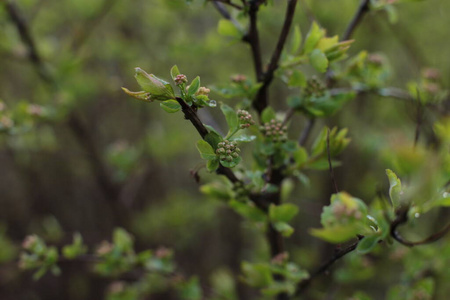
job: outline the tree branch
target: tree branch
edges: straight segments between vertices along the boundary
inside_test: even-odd
[[[323,264],[317,269],[311,273],[309,278],[305,280],[300,282],[297,288],[295,295],[298,296],[310,285],[311,281],[312,281],[323,273],[327,271],[334,263],[347,254],[355,250],[359,242],[359,241],[355,242],[349,246],[341,250],[337,251],[331,259]]]
[[[359,7],[353,18],[347,27],[341,39],[342,40],[349,40],[357,26],[359,25],[363,18],[370,10],[370,0],[361,0]]]
[[[210,0],[208,1],[214,2],[218,2],[222,3],[226,5],[228,5],[236,9],[241,10],[243,9],[243,7],[230,1],[231,0]]]
[[[249,5],[249,13],[250,23],[249,32],[243,37],[243,41],[247,42],[251,46],[252,57],[255,70],[256,80],[261,82],[263,74],[262,61],[262,57],[259,38],[259,34],[257,26],[257,15],[259,8],[260,3],[257,1],[251,1]]]
[[[439,240],[447,234],[450,230],[450,223],[445,226],[442,230],[432,235],[425,239],[420,241],[414,242],[409,241],[403,238],[397,230],[398,226],[402,225],[408,221],[408,215],[409,207],[405,207],[400,209],[396,211],[397,216],[395,220],[391,224],[390,234],[395,240],[404,245],[409,247],[413,247],[419,245],[429,244]]]
[[[273,79],[275,70],[277,70],[279,61],[284,47],[286,43],[287,37],[291,27],[297,3],[297,0],[289,0],[287,5],[284,23],[277,43],[275,49],[273,53],[266,72],[265,73],[261,70],[258,77],[258,81],[263,83],[258,92],[253,102],[253,107],[260,113],[266,108],[268,104],[268,87],[271,83]]]

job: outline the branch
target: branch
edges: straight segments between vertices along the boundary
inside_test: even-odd
[[[359,241],[355,242],[346,248],[341,250],[337,251],[332,258],[317,269],[311,273],[309,278],[303,281],[298,284],[297,289],[295,295],[298,296],[310,285],[311,281],[312,281],[323,273],[327,271],[334,263],[347,254],[355,250],[359,242]]]
[[[349,40],[357,26],[359,25],[363,18],[370,10],[370,0],[361,0],[360,6],[359,7],[353,18],[346,29],[344,34],[341,39],[342,40]]]
[[[216,3],[218,2],[228,5],[236,9],[241,10],[243,9],[243,7],[230,1],[231,0],[208,0]]]
[[[304,146],[305,145],[310,134],[311,133],[315,123],[316,119],[314,118],[309,118],[306,125],[301,134],[299,140],[299,144],[300,146]]]
[[[278,68],[278,64],[284,47],[286,43],[287,37],[291,27],[297,3],[297,0],[289,0],[286,10],[285,18],[283,26],[276,46],[267,69],[265,73],[257,73],[261,76],[258,76],[259,81],[264,83],[260,88],[257,95],[253,101],[253,107],[260,113],[267,107],[268,103],[268,94],[267,90],[274,77],[274,73]]]
[[[242,29],[242,27],[240,23],[230,15],[230,14],[221,2],[213,1],[212,2],[217,11],[226,19],[231,21],[237,28]]]
[[[4,5],[7,12],[11,20],[14,24],[19,34],[22,41],[25,45],[28,51],[28,57],[30,61],[35,68],[38,74],[45,83],[50,84],[54,84],[54,82],[44,65],[31,34],[27,23],[24,17],[21,15],[19,10],[14,2],[7,0],[3,0]]]
[[[257,81],[262,81],[263,72],[262,63],[262,58],[260,45],[259,36],[257,25],[257,14],[259,9],[259,5],[258,1],[251,1],[249,7],[249,13],[250,23],[249,32],[243,37],[243,41],[248,42],[251,48],[252,55],[255,71]]]
[[[450,230],[450,223],[440,231],[432,235],[425,239],[420,241],[414,242],[409,241],[403,238],[397,230],[397,227],[407,222],[408,218],[408,214],[409,206],[404,208],[400,209],[396,212],[397,217],[391,224],[391,228],[390,233],[393,238],[400,243],[404,245],[409,247],[413,247],[419,245],[429,244],[439,240],[447,234]]]

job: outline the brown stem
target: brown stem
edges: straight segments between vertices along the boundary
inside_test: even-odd
[[[370,0],[361,0],[359,7],[353,18],[347,27],[341,39],[342,40],[348,40],[352,35],[354,31],[360,23],[365,15],[370,11]]]
[[[210,0],[208,1],[214,2],[218,2],[222,3],[226,5],[228,5],[236,9],[241,10],[243,9],[243,7],[230,1],[231,0]]]
[[[359,242],[360,241],[357,241],[344,249],[337,251],[331,259],[323,264],[317,269],[314,271],[310,273],[310,277],[307,279],[299,283],[295,295],[297,296],[301,294],[310,284],[313,280],[328,270],[334,263],[347,254],[355,250]]]
[[[279,38],[273,53],[266,72],[265,73],[261,70],[258,76],[258,81],[263,83],[256,96],[253,102],[253,107],[260,113],[266,108],[268,104],[268,88],[272,81],[273,80],[275,71],[279,68],[278,64],[284,47],[286,43],[287,37],[291,27],[297,3],[297,0],[289,0],[287,5],[285,17],[283,26],[279,36]]]
[[[447,234],[450,230],[450,223],[445,226],[442,230],[432,235],[425,239],[420,241],[414,242],[409,241],[403,238],[397,230],[398,226],[402,225],[408,221],[408,216],[409,206],[404,208],[400,208],[396,213],[397,217],[391,224],[390,234],[395,240],[404,245],[409,247],[413,247],[419,245],[429,244],[439,240]]]

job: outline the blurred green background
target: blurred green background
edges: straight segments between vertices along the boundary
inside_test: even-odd
[[[217,24],[221,17],[211,4],[204,5],[203,1],[161,0],[44,0],[19,0],[13,2],[27,23],[42,61],[41,68],[30,62],[28,51],[4,6],[5,1],[0,1],[0,98],[5,108],[21,112],[16,117],[17,132],[0,135],[0,300],[33,299],[103,299],[110,280],[87,274],[88,267],[75,264],[64,266],[62,277],[47,275],[38,282],[31,281],[31,274],[18,272],[14,259],[21,241],[27,234],[38,233],[57,246],[71,241],[72,232],[80,232],[90,246],[109,238],[114,227],[123,226],[136,236],[137,250],[165,246],[175,250],[175,261],[186,275],[198,275],[203,287],[214,287],[221,278],[237,278],[241,260],[267,259],[268,248],[260,231],[242,220],[223,203],[202,195],[191,171],[198,170],[202,162],[194,146],[199,134],[180,114],[167,114],[155,104],[146,104],[131,99],[120,90],[122,86],[137,90],[132,69],[137,66],[166,80],[170,77],[169,70],[175,64],[191,79],[198,75],[207,87],[229,82],[232,75],[242,74],[254,76],[250,52],[246,44],[233,41],[217,34]],[[398,21],[392,24],[384,11],[370,12],[356,31],[350,53],[355,54],[362,50],[384,54],[392,65],[389,86],[404,88],[409,81],[418,79],[423,68],[434,67],[442,71],[442,83],[447,83],[450,73],[449,0],[427,0],[397,5]],[[368,201],[388,185],[384,169],[393,167],[388,149],[412,144],[415,126],[414,109],[396,100],[366,94],[346,105],[342,111],[326,121],[326,125],[348,127],[352,143],[342,155],[343,167],[335,169],[339,188]],[[363,289],[375,299],[384,299],[390,285],[400,282],[401,263],[395,260],[353,256],[334,276],[332,283],[325,277],[310,288],[309,299],[347,299],[355,289]],[[309,184],[296,187],[291,200],[301,207],[295,222],[296,232],[286,245],[294,260],[309,270],[332,253],[332,247],[310,236],[307,229],[319,225],[320,210],[333,191],[327,171],[308,172]],[[295,19],[305,36],[313,19],[329,30],[327,35],[342,34],[359,4],[357,0],[300,0]],[[260,12],[261,43],[265,62],[271,56],[283,19],[286,1],[275,1]],[[296,92],[287,89],[278,79],[272,87],[270,103],[278,109],[286,109],[285,97]],[[414,230],[420,234],[438,228],[449,215],[446,211],[418,221]],[[208,114],[199,114],[206,124],[216,124],[225,131],[224,119],[214,108],[207,108]],[[289,136],[296,138],[304,125],[304,119],[295,116]],[[242,299],[258,299],[255,293],[235,282]],[[424,126],[424,140],[431,139],[431,114]],[[438,300],[449,291],[448,283],[442,282]],[[210,176],[202,169],[199,173],[201,183],[208,182]],[[236,104],[240,99],[226,100],[213,93],[210,98]],[[150,299],[177,299],[171,294],[160,294]],[[434,256],[426,248],[413,255]],[[323,125],[320,121],[313,132],[313,136],[319,132]]]

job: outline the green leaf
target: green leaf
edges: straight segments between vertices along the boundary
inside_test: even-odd
[[[238,213],[252,221],[257,222],[265,222],[267,218],[265,213],[253,204],[249,202],[243,202],[235,200],[231,200],[229,203],[229,206]]]
[[[358,228],[353,225],[339,225],[337,226],[318,229],[311,229],[310,234],[323,240],[333,243],[340,243],[345,242],[353,238],[355,238],[358,233]]]
[[[389,195],[392,202],[394,208],[396,208],[400,205],[401,201],[402,190],[401,183],[400,179],[397,176],[392,170],[388,169],[386,169],[386,173],[388,177],[390,185],[389,191]]]
[[[235,158],[232,158],[234,159],[230,162],[226,161],[220,161],[220,164],[224,166],[225,167],[232,168],[239,164],[241,162],[242,158],[239,156]]]
[[[168,83],[152,74],[148,74],[140,68],[135,68],[135,77],[138,83],[143,90],[151,94],[151,100],[158,100],[165,101],[163,100],[175,99],[175,95],[172,88]]]
[[[306,37],[305,43],[303,48],[303,52],[304,54],[308,54],[315,48],[319,41],[325,34],[325,30],[321,29],[318,24],[314,21]]]
[[[213,148],[209,143],[204,140],[199,140],[196,145],[198,150],[200,154],[203,159],[212,160],[217,158],[217,156]]]
[[[273,282],[273,278],[268,264],[264,264],[260,263],[256,264],[252,264],[244,261],[241,265],[241,268],[244,275],[244,280],[249,286],[262,288],[268,286]]]
[[[218,33],[223,36],[231,37],[239,39],[241,38],[242,34],[238,28],[234,25],[232,21],[224,19],[221,19],[218,24]]]
[[[281,233],[284,237],[288,237],[292,235],[294,231],[294,230],[288,223],[284,222],[274,222],[276,223],[272,223],[274,228]]]
[[[276,119],[276,114],[274,110],[270,105],[269,107],[265,108],[262,113],[261,116],[261,118],[262,122],[267,123],[271,121],[272,119]]]
[[[215,159],[209,160],[208,159],[207,165],[207,169],[209,172],[213,172],[216,171],[219,166],[219,159],[216,157]]]
[[[180,75],[180,72],[177,66],[178,65],[174,65],[171,69],[170,72],[172,79],[176,78],[177,75]]]
[[[295,205],[290,203],[284,203],[286,204],[277,205],[271,204],[269,208],[269,217],[271,221],[276,222],[288,222],[299,212],[299,208]]]
[[[198,75],[191,83],[188,89],[188,95],[192,97],[198,90],[200,86],[200,78]]]
[[[296,54],[299,50],[301,46],[302,40],[302,36],[300,28],[297,24],[294,28],[293,36],[292,37],[291,49],[290,51],[292,55]]]
[[[190,281],[180,283],[177,287],[179,299],[184,300],[199,300],[203,299],[202,291],[198,278],[194,277],[189,280]]]
[[[318,71],[322,73],[326,71],[328,67],[328,60],[325,54],[319,49],[314,49],[310,54],[310,62],[313,67]]]
[[[303,72],[302,72],[298,70],[293,70],[292,74],[289,78],[288,85],[290,87],[305,87],[307,82],[306,79],[306,77]]]
[[[132,251],[133,247],[133,238],[127,231],[122,228],[116,228],[113,233],[113,242],[118,249],[122,252]]]
[[[380,239],[380,236],[378,235],[374,235],[370,236],[365,236],[358,244],[356,249],[357,253],[362,254],[366,254],[373,250],[378,243]]]
[[[295,162],[295,167],[298,168],[302,166],[307,160],[308,158],[308,154],[305,148],[303,147],[298,147],[296,151],[293,154],[293,158]]]
[[[175,100],[168,100],[160,103],[160,107],[165,111],[169,113],[174,113],[179,111],[180,109],[181,111],[181,105]]]
[[[208,142],[213,148],[215,150],[217,149],[217,145],[223,140],[222,136],[221,136],[216,132],[211,130],[205,137],[204,140]]]
[[[221,106],[221,110],[223,113],[227,122],[229,129],[229,133],[235,132],[239,127],[239,122],[238,117],[235,111],[229,106],[225,104],[222,104]]]

